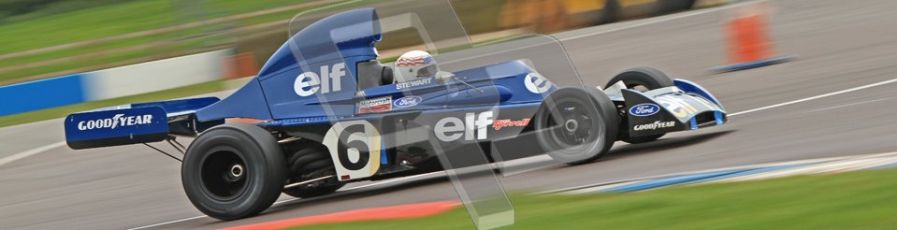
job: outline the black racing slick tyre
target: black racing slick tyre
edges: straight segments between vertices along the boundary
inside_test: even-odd
[[[617,75],[608,82],[606,88],[611,86],[621,80],[625,84],[627,88],[643,92],[645,91],[674,86],[673,81],[665,74],[661,71],[650,67],[640,67],[627,70]],[[622,130],[620,134],[620,140],[632,144],[643,143],[653,141],[665,135],[661,134],[646,136],[630,137],[626,130]]]
[[[288,184],[310,180],[330,176],[330,178],[294,187],[284,189],[283,193],[294,197],[303,198],[309,198],[329,194],[334,192],[346,184],[340,182],[336,176],[333,161],[326,147],[322,144],[310,141],[303,141],[296,145],[300,149],[289,155],[289,174]]]
[[[211,217],[223,220],[233,220],[254,216],[272,205],[280,194],[286,180],[286,166],[283,153],[275,138],[266,130],[258,126],[243,124],[227,124],[212,128],[199,135],[187,150],[181,170],[183,187],[189,200],[198,210]]]
[[[587,163],[596,160],[609,150],[616,140],[619,126],[619,117],[611,100],[604,93],[594,89],[564,88],[554,92],[544,100],[542,106],[535,116],[535,122],[534,126],[537,138],[541,146],[554,160],[572,165]]]
[[[674,85],[673,81],[664,73],[660,70],[648,67],[639,67],[630,69],[629,69],[617,75],[609,81],[605,88],[607,88],[619,81],[623,81],[627,88],[636,89],[641,86],[648,90],[650,90],[672,86]]]

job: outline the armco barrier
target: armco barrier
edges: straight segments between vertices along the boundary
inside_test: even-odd
[[[114,98],[158,91],[185,86],[221,79],[224,75],[226,59],[230,54],[230,50],[215,51],[144,63],[107,69],[91,72],[14,84],[0,87],[0,116],[22,113],[84,102]]]
[[[4,86],[0,86],[0,116],[8,115],[43,109],[83,102],[85,101],[83,79],[90,74],[76,74],[60,77],[33,81]]]
[[[132,65],[113,68],[93,72],[93,76],[86,78],[86,96],[89,101],[106,99],[146,93],[217,80],[223,77],[225,70],[224,65],[226,58],[230,53],[229,49],[215,51],[167,59]]]

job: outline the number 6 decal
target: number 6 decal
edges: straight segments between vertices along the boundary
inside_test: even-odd
[[[336,172],[340,181],[369,177],[376,173],[379,168],[380,160],[381,141],[379,132],[370,122],[363,120],[335,123],[327,132],[324,137],[323,144],[328,148],[335,166]]]

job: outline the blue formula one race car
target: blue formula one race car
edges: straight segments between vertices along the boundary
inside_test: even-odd
[[[698,85],[684,80],[671,80],[659,71],[648,68],[635,68],[615,76],[606,87],[559,87],[521,59],[447,73],[425,68],[415,69],[421,78],[400,77],[406,65],[430,64],[433,58],[425,55],[398,60],[394,66],[380,64],[375,46],[381,38],[377,13],[372,9],[359,9],[333,15],[313,23],[291,37],[268,61],[257,76],[231,95],[221,100],[211,97],[133,104],[112,109],[70,114],[65,121],[66,140],[72,150],[167,141],[184,154],[182,161],[182,183],[188,197],[195,207],[209,216],[224,220],[240,219],[257,214],[272,205],[281,192],[303,198],[328,194],[351,182],[402,176],[441,169],[437,154],[455,154],[458,147],[528,137],[554,159],[569,164],[589,163],[607,152],[616,140],[636,143],[654,140],[669,132],[690,130],[726,123],[726,112],[715,97]],[[187,148],[174,141],[174,137],[196,137]],[[247,118],[261,121],[255,124],[224,122],[232,118]]]

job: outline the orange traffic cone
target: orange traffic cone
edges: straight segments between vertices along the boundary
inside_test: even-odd
[[[737,8],[736,16],[728,21],[726,27],[729,62],[732,64],[715,69],[719,72],[728,72],[756,68],[781,63],[789,60],[791,57],[772,57],[774,53],[769,37],[767,33],[766,19],[768,7],[765,2],[761,2],[743,7]]]

